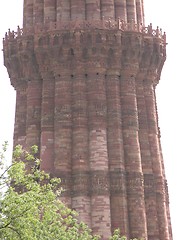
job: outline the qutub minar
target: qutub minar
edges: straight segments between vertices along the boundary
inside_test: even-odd
[[[14,145],[20,144],[27,148],[32,145],[37,144],[40,150],[41,168],[54,176],[60,177],[65,190],[62,199],[68,206],[79,211],[80,219],[87,223],[94,233],[100,234],[106,240],[114,229],[120,227],[122,233],[129,238],[140,237],[149,240],[172,240],[168,194],[161,148],[156,102],[155,89],[159,81],[163,65],[166,58],[166,35],[158,28],[154,30],[151,24],[145,28],[143,0],[24,0],[24,10],[23,29],[18,28],[16,32],[9,30],[4,39],[4,60],[13,86],[17,93],[14,135]]]

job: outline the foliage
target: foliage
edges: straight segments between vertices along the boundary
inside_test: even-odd
[[[13,159],[11,165],[5,168],[5,160],[4,153],[6,152],[7,144],[4,144],[2,153],[0,153],[0,166],[1,168],[0,183],[1,192],[0,197],[0,239],[11,240],[17,239],[18,240],[59,240],[57,239],[66,240],[98,240],[100,237],[92,235],[91,231],[84,222],[79,223],[76,217],[78,213],[68,208],[60,201],[59,196],[63,190],[59,187],[60,183],[60,180],[56,178],[50,179],[50,176],[46,173],[39,170],[40,160],[35,157],[38,150],[36,146],[32,146],[30,153],[23,150],[21,146],[17,146],[13,154]],[[120,237],[120,233],[117,229],[114,234],[109,240],[125,240],[125,237]]]

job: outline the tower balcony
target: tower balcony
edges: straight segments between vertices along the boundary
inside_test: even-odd
[[[17,82],[17,79],[31,78],[34,67],[34,61],[37,62],[39,67],[44,67],[44,59],[51,64],[46,64],[47,69],[51,69],[54,73],[54,68],[58,69],[58,71],[66,69],[71,69],[73,74],[80,65],[85,74],[89,68],[93,69],[105,71],[113,68],[120,76],[120,69],[125,65],[143,70],[158,73],[154,84],[158,83],[163,65],[166,58],[166,34],[158,27],[154,30],[151,24],[146,27],[144,25],[133,22],[129,23],[119,19],[118,21],[110,19],[108,20],[105,19],[101,20],[96,20],[92,21],[82,20],[59,22],[51,22],[43,25],[35,25],[31,28],[23,27],[22,30],[19,26],[16,31],[9,30],[5,35],[3,41],[4,63],[8,70],[12,85],[15,86],[14,81]],[[30,72],[27,78],[27,72]]]

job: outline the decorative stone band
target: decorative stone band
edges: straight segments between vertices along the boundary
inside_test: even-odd
[[[110,190],[111,194],[112,195],[126,194],[126,174],[124,170],[115,170],[110,172],[110,180],[111,186]]]
[[[109,195],[109,175],[107,171],[95,171],[91,172],[80,172],[74,173],[72,177],[68,176],[63,173],[59,173],[57,176],[61,178],[61,185],[64,190],[62,194],[64,196],[69,196],[71,195],[73,197],[83,195]],[[69,191],[71,184],[72,186],[72,192]]]
[[[103,194],[108,195],[109,193],[109,176],[108,172],[104,171],[93,171],[95,172],[91,172],[91,177],[90,175],[91,181],[90,191],[92,195],[105,195]]]
[[[61,185],[64,190],[63,195],[65,196],[96,195],[107,195],[111,194],[114,195],[122,193],[126,193],[125,185],[128,184],[129,188],[129,193],[136,192],[137,188],[144,186],[145,194],[151,195],[158,194],[162,191],[162,193],[165,197],[167,186],[166,181],[161,177],[154,176],[154,174],[145,174],[134,172],[130,173],[126,173],[122,170],[116,171],[116,170],[109,173],[106,171],[81,172],[74,173],[72,177],[63,173],[58,175],[61,179]],[[72,192],[69,191],[71,184],[72,186]],[[111,190],[109,185],[109,184],[111,185]],[[126,179],[126,182],[123,181]]]
[[[17,31],[13,31],[9,30],[5,35],[4,42],[4,44],[9,40],[25,35],[25,36],[37,34],[41,34],[49,32],[55,32],[63,30],[94,30],[92,29],[118,30],[130,32],[137,32],[154,37],[161,39],[166,45],[166,35],[165,31],[163,34],[162,30],[158,27],[155,29],[152,28],[152,24],[148,25],[148,27],[145,27],[145,26],[141,24],[137,24],[132,21],[132,22],[128,23],[121,20],[120,19],[116,21],[111,19],[107,20],[103,19],[104,20],[93,20],[89,21],[85,20],[81,20],[57,22],[52,22],[42,25],[36,25],[31,28],[25,28],[21,29],[18,25]]]
[[[129,172],[126,174],[127,178],[127,183],[129,187],[129,192],[132,193],[130,192],[134,190],[135,192],[139,187],[143,187],[144,185],[143,174],[140,172]]]
[[[153,174],[144,174],[144,184],[145,196],[147,196],[155,194],[155,178]]]
[[[74,197],[82,195],[89,195],[89,192],[90,180],[87,172],[82,172],[84,173],[79,173],[73,174],[72,179],[73,183],[73,187],[72,196]]]

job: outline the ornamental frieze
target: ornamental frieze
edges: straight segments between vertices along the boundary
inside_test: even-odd
[[[156,191],[157,194],[165,196],[166,194],[166,186],[164,178],[161,176],[154,176],[155,181]]]
[[[90,116],[94,115],[98,117],[102,117],[106,116],[107,112],[107,108],[106,104],[102,103],[92,103],[91,105],[90,103],[89,110],[89,116]]]
[[[155,191],[155,185],[154,178],[153,174],[144,174],[144,186],[145,194],[153,194]]]
[[[57,120],[70,120],[71,118],[71,106],[67,105],[61,105],[57,107],[55,107],[55,116]]]
[[[44,128],[46,125],[48,126],[53,124],[52,123],[54,119],[53,115],[51,114],[46,114],[46,113],[42,115],[41,118],[41,123]]]
[[[74,118],[79,117],[85,117],[89,114],[88,113],[86,106],[73,106],[72,108],[73,116]]]
[[[89,174],[87,173],[74,173],[72,177],[73,186],[72,187],[72,194],[73,196],[88,195],[89,193],[89,189],[90,183]]]
[[[71,194],[71,189],[72,181],[71,177],[67,175],[68,176],[64,176],[64,173],[63,175],[59,174],[58,173],[58,178],[59,176],[61,180],[60,187],[62,187],[63,191],[62,192],[62,196],[70,196]]]
[[[121,171],[112,171],[114,172],[110,172],[110,187],[111,193],[112,195],[126,193],[126,177],[125,172]]]
[[[142,173],[138,172],[140,173],[136,172],[138,173],[134,172],[131,172],[133,173],[127,173],[127,190],[129,194],[134,193],[134,191],[138,191],[139,188],[143,189],[144,183],[144,181]]]
[[[91,177],[90,175],[91,180],[90,189],[92,195],[98,195],[109,194],[109,176],[108,172],[102,171],[93,171],[95,172],[91,172]]]

